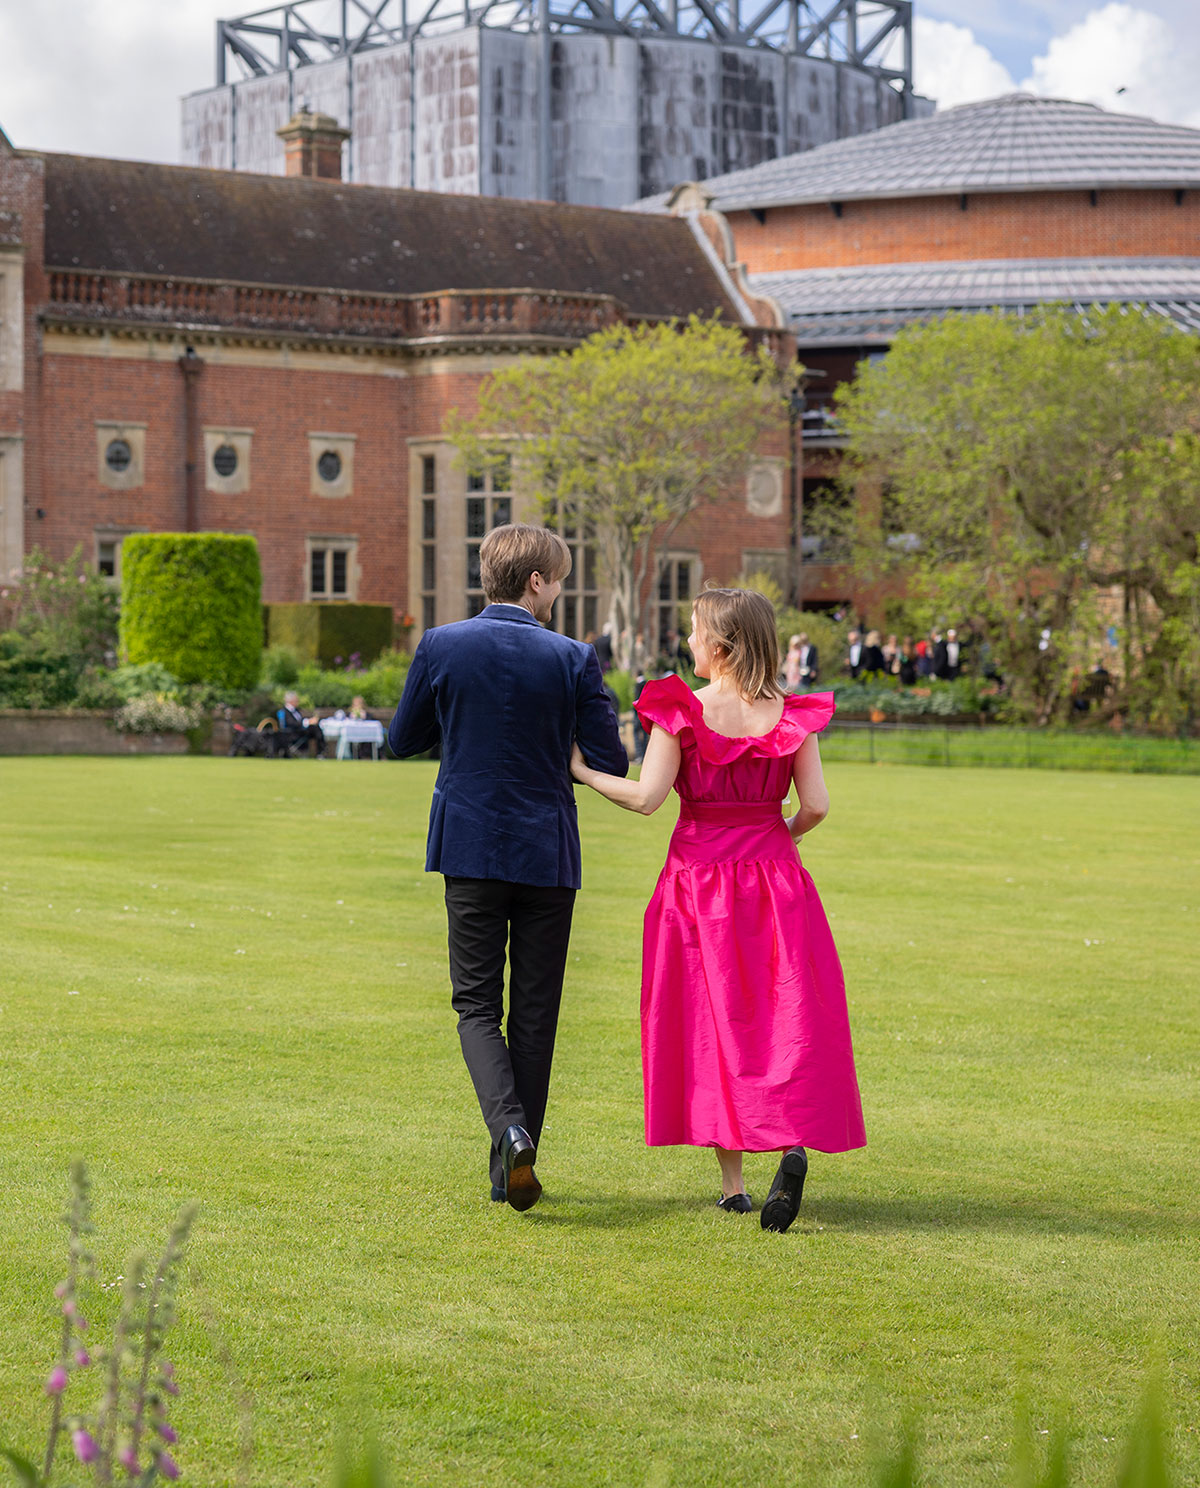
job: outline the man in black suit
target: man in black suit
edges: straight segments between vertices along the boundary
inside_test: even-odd
[[[494,528],[480,546],[482,582],[488,605],[476,618],[429,630],[419,642],[389,734],[392,751],[403,757],[422,753],[441,742],[441,763],[430,814],[426,869],[444,874],[452,997],[463,1054],[491,1137],[491,1197],[525,1211],[542,1193],[533,1166],[543,1124],[575,894],[580,885],[580,847],[569,761],[575,740],[592,766],[624,777],[629,766],[594,648],[545,628],[572,561],[564,540],[545,529],[517,524]],[[507,1036],[503,1035],[505,954],[509,965]]]
[[[324,757],[325,738],[316,717],[305,718],[299,707],[299,698],[296,692],[290,691],[285,694],[284,703],[276,715],[279,727],[279,753],[286,754],[293,747],[313,743],[317,759]]]
[[[955,628],[949,628],[943,637],[940,632],[934,632],[933,663],[935,676],[941,680],[954,680],[961,672],[961,648]]]
[[[863,668],[862,663],[863,649],[861,633],[858,629],[851,629],[848,634],[848,648],[845,668],[852,679],[857,679]]]

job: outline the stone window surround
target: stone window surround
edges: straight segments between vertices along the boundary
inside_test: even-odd
[[[686,637],[689,627],[678,614],[678,606],[684,599],[693,600],[700,591],[702,579],[702,562],[697,550],[671,549],[658,554],[652,591],[652,626],[646,639],[649,649],[663,646],[666,629],[676,629],[682,638]],[[687,564],[689,571],[689,592],[685,597],[679,593],[678,568],[679,564]],[[670,598],[661,598],[661,582],[664,571],[669,573]],[[669,609],[671,613],[671,623],[663,625],[664,613]]]
[[[251,481],[251,448],[254,429],[229,426],[205,425],[203,429],[205,488],[209,493],[233,495],[249,492]],[[230,476],[221,476],[214,465],[215,452],[225,445],[231,446],[237,454],[237,466]]]
[[[0,581],[23,566],[25,555],[25,542],[23,465],[24,443],[21,435],[0,435]]]
[[[21,247],[0,246],[0,391],[20,392],[23,388],[24,348],[23,324],[24,320],[24,251]]]
[[[767,518],[780,516],[783,512],[786,462],[782,457],[762,457],[751,462],[747,472],[745,493],[746,509],[750,515]]]
[[[96,419],[94,423],[97,437],[97,478],[100,485],[112,490],[124,491],[138,489],[145,484],[145,449],[147,425],[143,422]],[[119,472],[112,469],[107,465],[106,450],[114,439],[122,439],[130,446],[131,460],[127,470]]]
[[[328,498],[341,498],[353,494],[354,484],[354,457],[358,436],[353,434],[310,431],[308,435],[309,447],[310,495]],[[321,475],[318,468],[320,458],[327,451],[334,451],[341,458],[341,470],[336,480],[327,482]]]
[[[357,536],[342,534],[314,534],[305,538],[304,575],[304,597],[306,602],[324,603],[356,600],[360,578]],[[328,586],[332,581],[328,559],[326,574],[327,589],[325,593],[314,593],[312,587],[312,570],[313,552],[320,550],[339,550],[347,552],[346,577],[346,592],[335,594],[329,592]]]
[[[124,538],[133,533],[149,530],[143,526],[116,526],[102,525],[94,528],[94,560],[98,570],[101,556],[101,546],[111,542],[114,546],[114,572],[112,576],[114,582],[119,584],[121,577],[121,549]]]

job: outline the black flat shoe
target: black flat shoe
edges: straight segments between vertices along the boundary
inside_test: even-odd
[[[541,1196],[542,1188],[533,1170],[533,1164],[536,1158],[536,1146],[526,1130],[514,1124],[506,1130],[499,1143],[499,1153],[503,1167],[505,1195],[510,1206],[521,1212],[531,1209]]]
[[[716,1207],[725,1212],[743,1214],[752,1212],[753,1204],[750,1197],[747,1193],[744,1192],[730,1196],[724,1196],[718,1199]]]
[[[802,1147],[794,1147],[784,1154],[761,1212],[761,1226],[763,1230],[784,1234],[797,1217],[808,1167],[806,1152]]]
[[[492,1184],[490,1196],[492,1202],[501,1203],[506,1202],[506,1192],[503,1186]]]

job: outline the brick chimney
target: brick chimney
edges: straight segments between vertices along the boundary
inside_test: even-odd
[[[305,105],[283,128],[275,132],[285,143],[285,175],[315,177],[340,180],[342,176],[341,164],[342,144],[351,134],[332,117],[321,113],[311,113]]]

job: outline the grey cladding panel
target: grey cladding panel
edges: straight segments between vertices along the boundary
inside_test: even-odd
[[[271,75],[235,84],[235,126],[236,130],[235,163],[239,169],[266,174],[282,175],[284,171],[284,145],[275,132],[286,125],[291,115],[290,96],[290,78],[286,75]]]
[[[668,190],[681,181],[703,179],[719,171],[720,52],[710,44],[644,40],[639,45],[640,75],[639,106],[639,188],[642,195]]]
[[[209,168],[226,169],[233,167],[233,94],[230,86],[209,92],[192,95],[182,100],[182,156],[187,163]]]
[[[537,134],[538,124],[537,71],[537,38],[499,30],[484,30],[480,35],[480,109],[481,113],[480,186],[481,194],[531,199],[537,195]]]
[[[357,56],[353,63],[353,133],[350,145],[353,155],[353,176],[356,181],[396,187],[411,187],[412,79],[408,48],[387,48]]]
[[[637,127],[638,45],[631,37],[575,36],[568,38],[557,37],[552,44],[551,145],[553,199],[588,205],[608,205],[632,199],[638,189],[637,165],[638,135]]]

